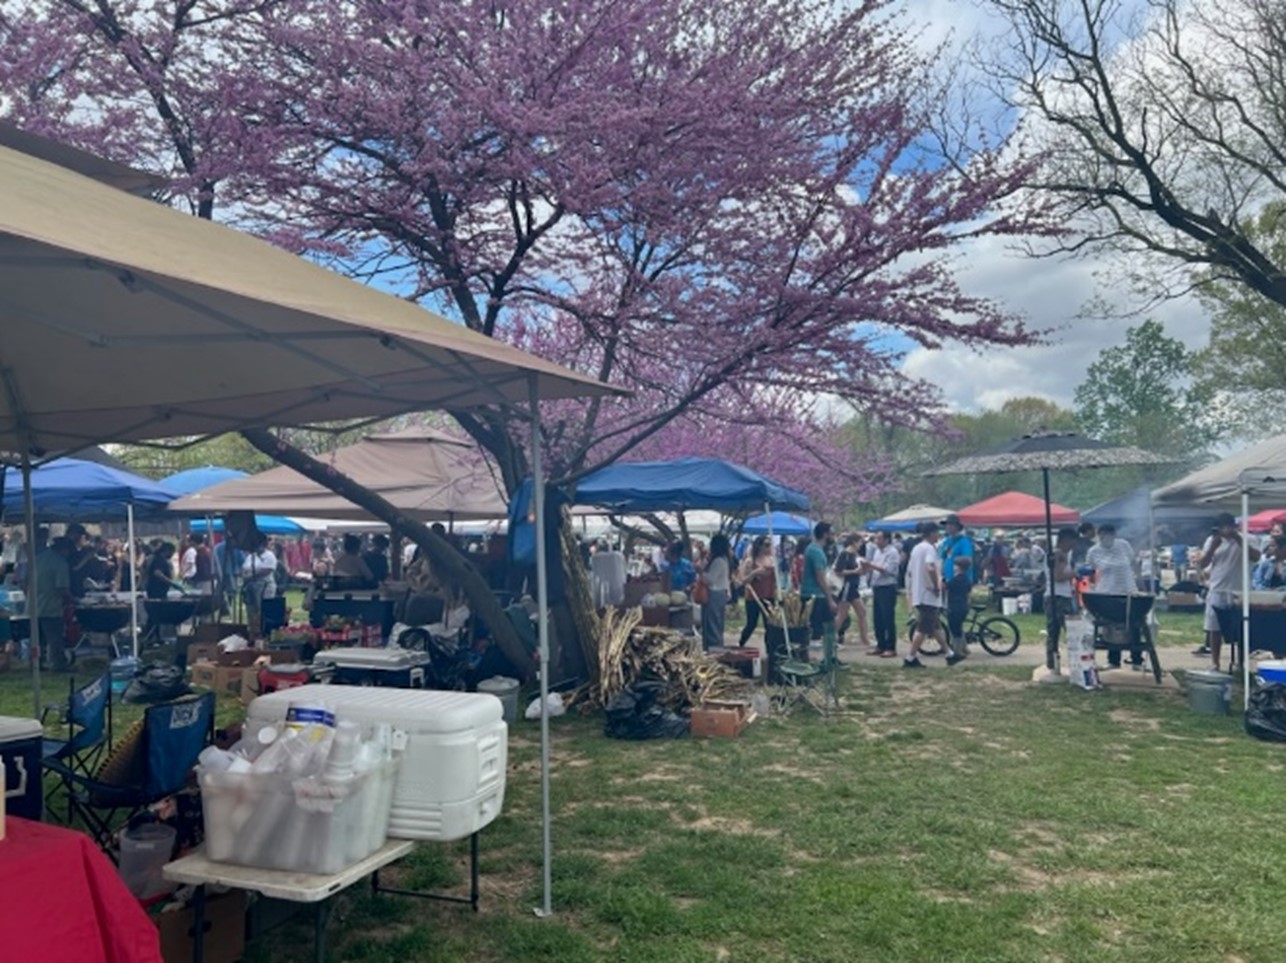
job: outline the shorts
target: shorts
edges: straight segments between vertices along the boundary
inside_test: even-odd
[[[823,637],[827,624],[833,624],[834,618],[829,599],[825,596],[818,596],[813,598],[809,616],[810,624],[810,637],[815,640]]]
[[[860,585],[855,583],[846,586],[842,595],[842,600],[850,603],[860,601]]]
[[[1207,593],[1204,612],[1204,630],[1209,631],[1221,631],[1220,617],[1219,610],[1237,610],[1237,602],[1235,593],[1214,591],[1212,590]],[[1226,614],[1223,618],[1227,618]]]
[[[920,605],[916,607],[917,612],[916,631],[925,636],[933,636],[939,631],[941,610],[938,606],[929,605]]]

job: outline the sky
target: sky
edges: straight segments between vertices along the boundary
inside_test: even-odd
[[[1012,242],[992,238],[979,240],[962,249],[958,275],[967,293],[993,298],[1007,310],[1023,316],[1031,327],[1047,333],[1043,345],[1021,348],[998,348],[979,353],[955,346],[940,350],[914,349],[905,357],[904,372],[937,384],[950,407],[968,411],[996,407],[1009,398],[1037,395],[1070,407],[1076,387],[1084,380],[1086,370],[1103,349],[1124,343],[1126,329],[1150,316],[1164,324],[1168,334],[1195,348],[1205,345],[1209,332],[1209,320],[1193,299],[1166,301],[1135,317],[1094,317],[1089,310],[1095,300],[1115,306],[1117,315],[1142,307],[1138,295],[1112,274],[1106,256],[1083,259],[1032,259],[1013,249]],[[928,48],[944,42],[955,47],[976,33],[996,37],[1000,26],[973,0],[903,0],[908,19],[925,27],[919,41]]]

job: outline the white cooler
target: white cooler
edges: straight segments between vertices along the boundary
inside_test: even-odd
[[[252,738],[262,726],[283,722],[289,705],[326,705],[340,717],[359,723],[387,723],[406,732],[408,739],[395,784],[388,834],[391,838],[449,841],[467,837],[492,822],[502,809],[507,765],[507,731],[501,702],[491,694],[314,684],[291,688],[257,697],[248,706],[245,736]]]

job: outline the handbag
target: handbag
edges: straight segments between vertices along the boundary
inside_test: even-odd
[[[708,603],[710,595],[709,587],[705,579],[704,575],[699,575],[693,586],[691,596],[694,603],[700,605],[704,605]]]

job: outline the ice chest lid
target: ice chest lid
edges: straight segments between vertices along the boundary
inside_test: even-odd
[[[408,668],[426,664],[431,659],[425,652],[393,648],[341,647],[318,652],[314,658],[314,662],[330,662],[338,666],[351,667],[365,667],[391,669]]]
[[[19,717],[0,716],[0,743],[6,743],[43,736],[43,728],[38,720]]]
[[[259,696],[251,702],[247,713],[251,720],[282,720],[289,705],[326,705],[340,718],[348,718],[356,722],[385,722],[411,733],[454,733],[493,725],[503,720],[503,706],[500,700],[488,693],[467,693],[450,691],[358,686],[309,684]]]

